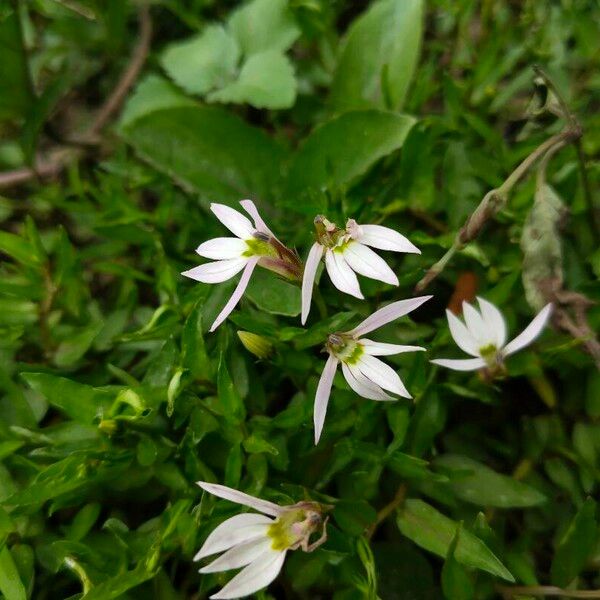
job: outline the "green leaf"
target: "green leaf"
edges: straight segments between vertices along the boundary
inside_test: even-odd
[[[450,481],[448,486],[456,496],[465,501],[480,506],[488,507],[509,508],[536,506],[545,502],[546,498],[542,493],[530,486],[511,477],[497,473],[485,465],[464,456],[447,454],[435,458],[434,465],[443,467],[445,473],[449,470]]]
[[[300,31],[289,8],[287,0],[253,0],[232,14],[228,23],[230,31],[236,38],[243,52],[247,56],[267,50],[277,50],[282,52],[288,49],[300,35]]]
[[[65,340],[61,342],[55,352],[54,361],[57,366],[62,367],[70,366],[76,363],[82,358],[104,326],[103,322],[98,322],[92,324],[88,327],[82,329]]]
[[[218,102],[247,103],[257,108],[282,109],[291,107],[295,103],[296,93],[296,81],[292,65],[288,58],[277,50],[265,50],[265,51],[251,55],[244,64],[237,80],[208,95],[208,100]]]
[[[457,528],[457,523],[439,512],[427,503],[417,499],[409,499],[399,511],[397,521],[400,531],[419,546],[443,558],[446,557]],[[514,578],[502,563],[482,541],[466,530],[462,532],[455,551],[455,557],[464,566],[476,568],[514,583]]]
[[[341,500],[335,504],[333,512],[333,517],[340,528],[347,533],[353,536],[358,536],[363,535],[368,528],[376,521],[377,516],[377,512],[370,504],[363,500]]]
[[[217,375],[217,383],[218,395],[225,419],[231,422],[237,423],[243,420],[246,412],[244,404],[231,379],[225,360],[224,353],[221,353]]]
[[[210,25],[199,35],[171,45],[164,51],[160,59],[163,67],[172,80],[186,91],[193,94],[204,94],[212,89],[221,87],[234,77],[240,53],[236,40],[220,25]]]
[[[23,45],[18,12],[14,11],[4,18],[0,18],[0,68],[0,121],[26,115],[32,105],[34,98],[30,84],[26,54]]]
[[[108,409],[113,398],[112,392],[76,382],[69,379],[44,373],[23,373],[22,377],[31,388],[44,396],[49,403],[60,410],[72,419],[84,423],[92,423],[99,416]]]
[[[474,596],[474,592],[473,585],[464,567],[456,560],[455,553],[461,534],[462,522],[458,527],[450,545],[442,570],[441,579],[443,592],[447,600],[471,600]]]
[[[200,299],[196,304],[189,315],[185,323],[182,335],[182,344],[183,364],[195,378],[211,381],[213,376],[209,357],[207,355],[203,333],[203,317],[204,299]]]
[[[296,211],[312,215],[326,208],[307,197],[307,192],[321,190],[325,188],[351,183],[353,179],[361,175],[378,160],[401,147],[415,121],[412,117],[384,111],[367,110],[346,113],[327,122],[313,131],[305,141],[294,158],[289,173],[282,202],[285,206]]]
[[[0,551],[0,589],[6,600],[27,600],[27,595],[25,589],[20,577],[12,556],[8,547],[4,546]]]
[[[127,101],[122,113],[119,125],[123,128],[138,119],[150,113],[163,109],[182,107],[192,107],[197,106],[196,102],[186,96],[174,85],[169,81],[164,78],[154,74],[150,74],[140,81],[136,88]]]
[[[400,110],[403,104],[419,59],[423,29],[424,0],[382,0],[373,4],[368,11],[353,23],[347,35],[334,77],[331,89],[331,101],[334,107],[340,111],[371,107],[376,107]]]
[[[299,286],[292,284],[277,277],[272,273],[257,268],[252,278],[245,293],[248,298],[260,309],[270,313],[293,317],[299,315],[301,310],[301,291]]]
[[[98,585],[93,587],[90,591],[82,596],[80,600],[112,600],[118,598],[122,598],[127,591],[154,577],[155,573],[147,568],[145,561],[141,561],[134,570],[125,572],[105,579]]]
[[[15,260],[27,266],[39,268],[40,264],[39,257],[33,245],[27,240],[20,236],[8,232],[0,231],[0,251],[10,256]]]
[[[221,201],[237,202],[241,197],[267,198],[275,194],[275,184],[279,178],[280,167],[284,154],[282,148],[262,131],[247,124],[238,117],[219,108],[207,107],[182,107],[156,111],[137,119],[124,128],[123,135],[141,157],[172,177],[181,185],[189,190],[201,193],[204,197]]]
[[[584,567],[588,558],[596,546],[598,539],[598,524],[596,518],[596,502],[588,497],[573,519],[558,545],[551,566],[551,580],[554,585],[565,587],[579,574]]]

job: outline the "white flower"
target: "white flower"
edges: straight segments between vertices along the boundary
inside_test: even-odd
[[[277,577],[283,566],[287,551],[301,548],[308,553],[326,541],[326,527],[327,519],[323,520],[322,512],[325,507],[313,502],[303,502],[288,506],[281,506],[249,495],[225,486],[203,482],[197,482],[202,489],[221,498],[253,508],[263,514],[249,513],[240,514],[226,520],[212,531],[195,557],[195,561],[217,553],[223,554],[201,569],[200,573],[219,572],[244,567],[218,593],[211,595],[212,599],[240,598],[254,593],[267,586]],[[321,537],[310,545],[309,537],[319,530],[323,531]]]
[[[233,310],[242,296],[249,282],[252,273],[257,264],[289,278],[299,278],[301,270],[300,262],[295,253],[285,247],[276,237],[261,218],[255,205],[251,200],[242,200],[240,204],[252,218],[255,224],[238,211],[225,205],[212,203],[210,208],[216,216],[236,237],[222,237],[209,240],[201,244],[196,250],[199,255],[214,261],[200,265],[182,273],[182,275],[204,283],[218,283],[228,280],[243,270],[241,278],[231,297],[210,328],[211,333],[224,321]]]
[[[552,304],[547,304],[530,323],[523,332],[506,345],[507,327],[502,313],[490,302],[478,297],[479,311],[465,301],[462,305],[465,324],[450,311],[446,310],[448,322],[451,334],[459,348],[476,358],[466,359],[434,359],[432,363],[455,370],[468,371],[486,368],[493,372],[503,369],[504,358],[520,350],[530,344],[542,331],[552,313]]]
[[[433,296],[424,296],[392,303],[375,312],[353,329],[347,332],[330,334],[325,348],[329,354],[316,391],[314,410],[315,444],[319,441],[323,427],[334,377],[339,363],[341,362],[343,374],[348,384],[356,393],[365,398],[375,400],[396,400],[383,390],[387,390],[404,398],[412,398],[395,371],[375,356],[399,354],[405,352],[422,351],[426,348],[376,342],[362,337],[364,335],[379,328],[388,323],[415,310]]]
[[[345,229],[341,229],[319,214],[315,219],[318,240],[311,248],[306,262],[302,284],[302,305],[301,322],[305,325],[310,309],[313,287],[318,266],[324,254],[326,269],[332,282],[337,289],[362,300],[363,296],[355,273],[393,285],[399,285],[398,278],[384,260],[369,247],[399,252],[420,254],[420,250],[401,234],[389,228],[374,224],[358,225],[354,219],[348,219]]]

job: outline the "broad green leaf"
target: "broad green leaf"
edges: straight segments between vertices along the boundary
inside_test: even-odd
[[[246,296],[260,309],[270,313],[293,317],[299,315],[301,310],[301,302],[300,287],[279,278],[272,273],[258,268],[254,273],[246,291]]]
[[[221,353],[217,374],[217,389],[220,402],[225,419],[231,422],[237,423],[244,419],[245,415],[245,407],[242,399],[237,391],[229,374],[226,363],[225,358],[223,353]]]
[[[473,585],[465,569],[458,561],[455,556],[456,549],[462,532],[462,522],[458,527],[450,545],[442,570],[441,577],[442,589],[447,600],[471,600],[474,596],[474,592]]]
[[[434,465],[443,467],[444,471],[450,478],[448,485],[454,494],[461,499],[476,505],[486,507],[511,508],[536,506],[545,502],[546,498],[542,493],[530,486],[511,477],[499,474],[488,467],[466,456],[448,454],[437,457],[434,461]]]
[[[10,256],[15,260],[27,266],[39,268],[40,264],[39,257],[35,250],[35,248],[29,241],[22,237],[5,231],[0,231],[0,251]]]
[[[312,215],[327,208],[309,199],[308,192],[351,183],[353,179],[361,175],[378,160],[401,147],[415,121],[412,117],[385,111],[368,110],[349,112],[335,118],[316,128],[303,143],[293,160],[286,184],[282,204],[291,209]]]
[[[257,108],[281,109],[290,107],[294,104],[296,95],[296,82],[292,65],[288,58],[277,50],[266,50],[250,56],[243,66],[236,80],[213,92],[208,95],[208,101],[228,103],[247,103]]]
[[[109,407],[114,395],[112,392],[76,382],[69,379],[44,373],[23,373],[22,377],[30,387],[45,397],[49,403],[60,410],[72,419],[84,423],[91,423]]]
[[[212,200],[236,202],[245,197],[269,198],[275,193],[275,185],[279,178],[281,165],[284,154],[282,148],[262,131],[247,124],[238,117],[219,108],[207,107],[183,107],[156,111],[132,122],[123,131],[123,136],[134,148],[140,156],[161,171],[169,175],[182,186]]]
[[[0,551],[0,589],[6,600],[27,600],[27,595],[10,551],[5,545]]]
[[[457,523],[439,512],[434,508],[421,500],[415,499],[408,499],[398,513],[397,521],[400,531],[419,546],[443,558],[447,556],[449,548],[456,531]],[[508,570],[484,543],[474,535],[464,529],[456,546],[455,557],[462,565],[479,569],[511,582],[515,581]]]
[[[381,0],[371,5],[367,12],[353,23],[347,35],[338,63],[331,89],[331,103],[339,111],[370,107],[376,107],[401,110],[419,59],[423,28],[424,0]]]
[[[102,329],[104,324],[101,322],[96,322],[87,327],[82,329],[65,340],[61,342],[55,352],[54,361],[57,366],[62,367],[71,366],[81,359],[90,347],[96,337]]]
[[[17,10],[13,12],[0,20],[0,120],[8,119],[23,116],[28,112],[34,100],[33,92],[30,84],[26,54],[23,45]]]
[[[203,317],[204,299],[200,299],[196,304],[189,315],[185,323],[182,335],[182,342],[183,364],[190,372],[196,378],[210,381],[213,376],[209,357],[208,357],[205,345],[203,331]]]
[[[338,526],[345,532],[353,536],[358,536],[363,535],[368,528],[376,521],[377,516],[377,512],[370,504],[363,500],[341,500],[336,503],[332,514]]]
[[[588,558],[598,543],[599,537],[598,523],[596,519],[596,502],[588,497],[571,522],[567,530],[559,542],[550,569],[552,583],[560,587],[566,587],[581,571],[584,567]]]
[[[521,246],[523,253],[522,278],[528,303],[538,311],[547,303],[547,299],[541,290],[551,282],[556,289],[561,287],[563,279],[562,264],[562,246],[558,228],[566,213],[566,207],[554,189],[547,184],[537,188],[533,205],[524,225],[521,240]]]
[[[268,50],[277,50],[281,52],[287,50],[300,35],[300,31],[288,6],[288,0],[252,0],[232,14],[228,23],[229,29],[237,40],[245,56]]]
[[[125,572],[105,579],[97,586],[92,587],[90,591],[82,596],[80,600],[112,600],[118,598],[122,598],[127,591],[154,577],[155,573],[146,566],[146,561],[142,560],[134,570]]]
[[[215,88],[220,88],[234,77],[239,57],[239,48],[235,38],[228,33],[221,25],[210,25],[199,35],[171,45],[164,51],[160,59],[163,67],[172,80],[186,91],[193,94],[203,94]]]
[[[150,113],[163,109],[182,107],[193,107],[197,105],[195,101],[184,95],[176,86],[166,79],[157,75],[151,74],[141,80],[127,101],[122,113],[119,125],[125,127],[134,121]]]

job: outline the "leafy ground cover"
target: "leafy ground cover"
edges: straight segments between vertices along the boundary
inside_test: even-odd
[[[283,505],[310,500],[329,506],[328,541],[313,552],[290,551],[281,575],[258,598],[472,599],[561,597],[600,598],[600,542],[597,502],[600,479],[600,315],[599,102],[598,4],[590,0],[510,2],[506,0],[280,0],[220,1],[35,0],[0,3],[0,390],[0,591],[6,599],[206,598],[224,584],[230,574],[199,574],[193,557],[212,530],[238,509],[203,492],[194,482],[213,481]],[[179,274],[203,261],[193,252],[200,243],[226,234],[209,209],[212,202],[233,206],[250,197],[277,236],[304,261],[315,239],[313,220],[318,213],[343,226],[348,218],[388,226],[409,237],[422,254],[381,253],[399,278],[399,287],[360,277],[364,300],[340,293],[320,271],[308,323],[302,327],[300,284],[257,268],[239,306],[214,333],[207,331],[235,288],[235,279],[215,285],[197,283]],[[379,403],[358,397],[337,374],[321,439],[314,445],[313,406],[328,334],[349,329],[389,302],[424,294],[434,295],[422,308],[376,332],[378,341],[427,347],[427,351],[386,357],[414,398]],[[513,337],[550,301],[555,305],[551,324],[535,344],[509,358],[501,376],[447,370],[429,363],[434,358],[461,356],[447,329],[446,307],[457,313],[479,294],[502,309]]]

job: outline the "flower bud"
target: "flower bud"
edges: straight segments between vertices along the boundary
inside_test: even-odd
[[[263,337],[253,333],[245,331],[238,331],[237,334],[244,347],[251,353],[258,357],[258,358],[265,359],[272,353],[273,347],[272,343]]]

